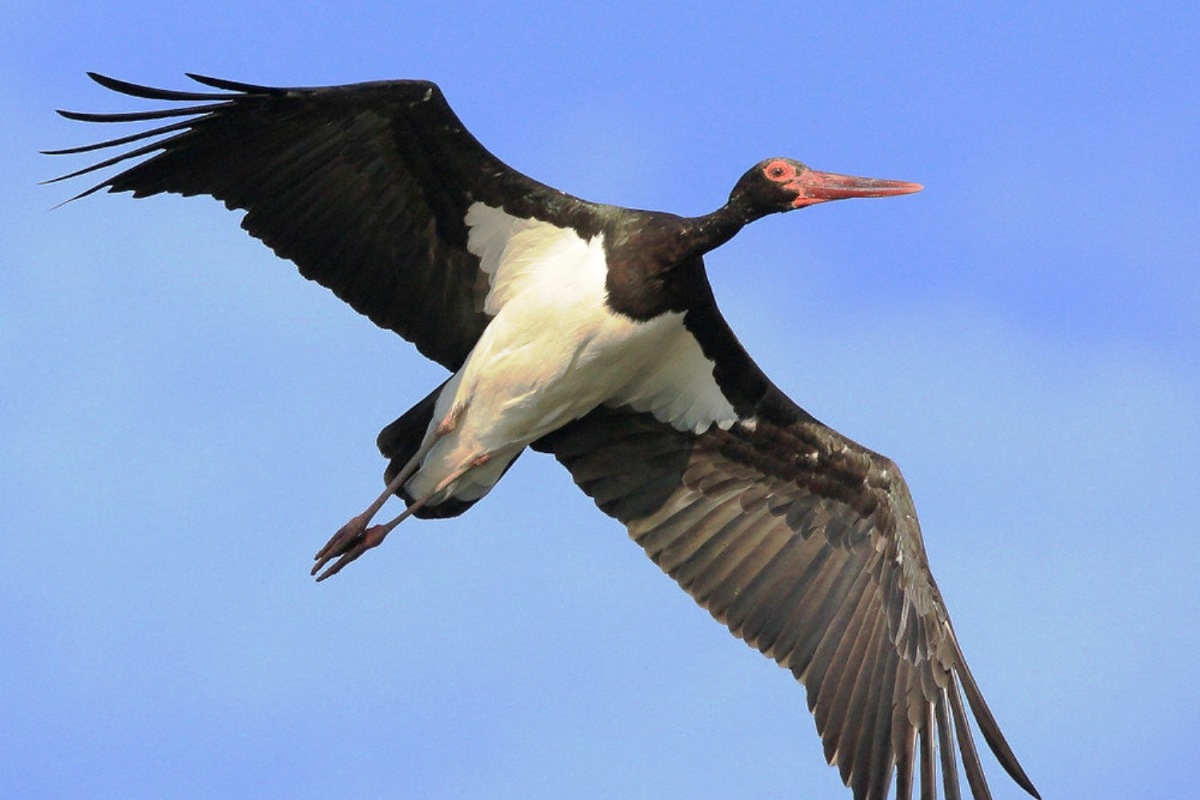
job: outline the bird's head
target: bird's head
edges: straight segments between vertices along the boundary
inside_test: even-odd
[[[801,162],[786,158],[771,158],[758,163],[743,175],[731,192],[730,203],[742,207],[750,220],[773,213],[789,211],[828,201],[856,197],[880,197],[913,193],[921,190],[922,186],[914,183],[857,177],[813,170]]]

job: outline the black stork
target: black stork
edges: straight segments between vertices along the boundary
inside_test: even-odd
[[[395,331],[453,374],[381,433],[377,445],[388,460],[385,491],[319,550],[312,573],[326,579],[378,543],[405,517],[435,518],[459,515],[485,495],[526,447],[553,454],[603,511],[621,522],[654,561],[735,635],[785,667],[803,684],[826,754],[856,798],[886,798],[894,777],[899,797],[910,798],[919,771],[922,799],[935,797],[939,763],[946,797],[960,798],[959,761],[975,799],[990,795],[965,712],[968,706],[988,745],[1015,782],[1038,798],[968,669],[930,568],[910,493],[895,463],[826,427],[783,394],[757,367],[721,316],[706,277],[702,258],[757,218],[842,198],[902,195],[920,190],[916,184],[818,172],[790,158],[767,158],[741,176],[723,207],[693,219],[586,202],[533,180],[500,162],[467,131],[435,84],[414,79],[322,88],[274,88],[190,75],[215,91],[165,91],[91,74],[103,87],[138,98],[189,104],[129,113],[59,112],[69,119],[103,123],[175,120],[107,142],[47,152],[74,154],[132,145],[111,158],[55,179],[63,180],[147,156],[73,199],[99,191],[212,196],[245,213],[241,227],[381,327]],[[386,524],[367,526],[393,494],[407,507]]]

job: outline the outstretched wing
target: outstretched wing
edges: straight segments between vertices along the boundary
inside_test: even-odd
[[[652,559],[734,634],[787,668],[803,683],[828,758],[857,798],[886,798],[895,773],[899,797],[909,798],[919,769],[923,797],[935,797],[938,751],[946,798],[959,798],[957,749],[973,796],[990,796],[966,717],[961,690],[985,738],[1007,771],[1031,794],[1038,795],[1002,735],[966,665],[928,564],[911,497],[896,465],[814,420],[771,388],[761,414],[724,430],[715,425],[703,433],[684,432],[645,413],[603,407],[534,445],[553,453],[604,512],[620,520]]]
[[[219,92],[183,92],[155,89],[91,74],[100,85],[125,95],[186,105],[129,113],[101,114],[59,111],[69,119],[106,123],[176,120],[142,132],[91,145],[47,152],[60,156],[130,146],[109,159],[55,179],[62,180],[146,157],[76,197],[103,189],[143,196],[165,193],[212,195],[231,209],[246,210],[242,227],[380,326],[409,339],[425,355],[453,370],[460,366],[489,320],[483,309],[489,280],[468,248],[467,210],[476,201],[526,216],[553,213],[556,203],[567,197],[505,166],[465,129],[435,84],[423,81],[393,81],[320,88],[271,88],[190,75]]]

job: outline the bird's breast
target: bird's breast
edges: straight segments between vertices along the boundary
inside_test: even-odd
[[[491,446],[529,442],[590,411],[652,368],[660,348],[674,332],[669,320],[636,321],[613,311],[607,304],[607,268],[602,234],[585,240],[572,230],[536,220],[521,220],[486,206],[467,220],[476,219],[470,242],[491,280],[485,309],[494,316],[462,368],[454,402],[466,405],[478,434]]]

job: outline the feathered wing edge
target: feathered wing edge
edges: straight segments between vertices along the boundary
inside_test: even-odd
[[[166,147],[168,143],[156,138],[190,128],[198,117],[222,110],[234,96],[228,93],[279,95],[287,90],[228,81],[187,73],[193,80],[223,90],[219,92],[188,92],[155,88],[132,83],[89,71],[88,76],[103,87],[118,93],[142,99],[205,104],[137,112],[99,113],[58,109],[57,114],[74,121],[108,123],[143,122],[182,117],[182,121],[129,135],[81,146],[44,150],[43,155],[71,155],[87,153],[147,140],[145,145],[71,172],[46,180],[45,184],[52,184],[100,171],[125,161],[138,158]],[[88,188],[64,202],[69,202],[89,195],[109,186],[108,180]]]
[[[123,170],[74,196],[75,200],[105,189],[141,197],[167,192],[185,195],[212,195],[230,208],[247,211],[241,227],[376,323],[413,341],[421,352],[452,370],[458,368],[489,320],[482,307],[489,281],[467,248],[466,212],[474,195],[487,195],[490,202],[501,203],[505,192],[540,186],[502,164],[467,132],[434,84],[421,81],[378,82],[336,87],[284,89],[192,75],[218,93],[154,89],[91,73],[93,79],[110,90],[143,99],[190,105],[121,113],[58,112],[69,119],[92,123],[166,123],[93,144],[47,151],[51,155],[87,154],[114,148],[128,148],[47,182],[68,180],[120,165]]]

